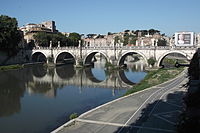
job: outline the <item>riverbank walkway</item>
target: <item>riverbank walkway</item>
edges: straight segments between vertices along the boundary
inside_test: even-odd
[[[183,105],[182,100],[186,90],[185,84],[186,84],[188,80],[186,76],[185,71],[176,78],[172,80],[145,90],[136,93],[125,97],[123,97],[105,104],[87,112],[81,115],[77,118],[65,124],[52,132],[53,133],[176,133],[176,124]]]

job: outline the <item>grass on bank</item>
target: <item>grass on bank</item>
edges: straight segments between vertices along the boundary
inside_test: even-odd
[[[8,70],[19,69],[23,68],[23,65],[15,64],[17,65],[12,65],[4,66],[0,66],[0,71],[4,71]]]
[[[183,68],[169,68],[167,69],[163,68],[165,69],[160,69],[148,72],[144,79],[138,84],[134,85],[131,89],[126,92],[125,95],[128,95],[135,92],[146,89],[147,88],[160,84],[171,79],[175,77],[179,74],[185,69]]]
[[[73,113],[69,116],[70,120],[74,119],[78,117],[78,114],[77,113]]]

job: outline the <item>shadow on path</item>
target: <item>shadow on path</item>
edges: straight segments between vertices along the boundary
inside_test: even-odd
[[[176,124],[178,120],[178,117],[180,113],[182,108],[182,104],[183,100],[182,99],[184,95],[184,93],[183,91],[179,91],[177,90],[176,92],[170,93],[163,98],[164,99],[157,100],[151,103],[146,105],[145,108],[142,109],[140,113],[139,111],[137,116],[137,113],[130,121],[126,123],[128,126],[118,128],[116,132],[115,130],[115,133],[159,133],[176,132]]]

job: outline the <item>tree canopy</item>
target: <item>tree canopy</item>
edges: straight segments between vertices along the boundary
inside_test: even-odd
[[[148,64],[152,66],[154,66],[154,65],[156,62],[155,58],[153,57],[152,57],[148,59]]]
[[[66,46],[78,46],[78,42],[81,38],[81,36],[77,33],[70,33],[69,37],[68,38],[62,34],[58,32],[59,33],[50,33],[42,32],[38,32],[38,33],[34,35],[34,39],[35,39],[37,45],[40,46],[45,47],[49,47],[50,45],[50,41],[52,41],[52,47],[57,47],[58,45],[58,41],[60,41],[60,45],[61,47]]]
[[[157,46],[166,46],[167,45],[167,41],[164,39],[158,39]]]
[[[18,28],[18,24],[16,18],[12,18],[8,16],[2,15],[0,17],[0,50],[6,52],[10,55],[12,55],[16,54],[18,47],[18,45],[20,41],[22,38],[21,33],[20,35],[20,31],[18,31],[17,26]]]
[[[80,39],[81,41],[81,35],[77,33],[73,32],[74,33],[70,33],[68,38],[69,44],[69,46],[78,46],[79,42]]]
[[[89,38],[91,38],[97,35],[98,34],[87,34],[86,36]]]

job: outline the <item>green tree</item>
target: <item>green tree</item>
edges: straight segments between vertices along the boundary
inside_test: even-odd
[[[47,47],[49,46],[49,43],[51,39],[49,34],[45,32],[39,32],[33,36],[38,46]]]
[[[129,35],[129,44],[135,45],[136,43],[137,37],[134,35]]]
[[[127,32],[125,33],[130,32],[130,30],[126,30],[123,32]]]
[[[52,41],[52,45],[53,47],[57,47],[58,46],[58,42],[60,42],[60,45],[61,47],[66,46],[67,41],[68,41],[67,37],[60,33],[55,33],[57,34],[51,34],[50,37]]]
[[[119,36],[115,36],[114,40],[114,44],[117,44],[120,39]]]
[[[148,64],[152,66],[154,66],[154,65],[156,62],[155,58],[152,57],[148,59]]]
[[[60,33],[57,33],[57,37],[58,35],[57,40],[61,42],[60,43],[61,47],[66,46],[68,46],[66,44],[68,40],[68,38],[64,35]]]
[[[87,34],[86,36],[89,38],[91,38],[97,35],[95,34]]]
[[[128,45],[129,41],[129,37],[128,33],[125,33],[124,36],[123,40],[124,38],[123,43],[124,46]]]
[[[16,18],[12,18],[8,16],[2,15],[0,17],[0,50],[8,53],[8,55],[15,55],[17,53],[19,46],[18,48],[18,44],[22,38],[21,33],[20,35],[20,31],[17,30],[18,24]]]
[[[50,45],[50,41],[52,41],[52,45],[53,47],[57,47],[58,45],[58,41],[60,41],[60,46],[63,47],[61,46],[66,46],[67,40],[68,42],[67,36],[66,38],[63,34],[59,33],[54,34],[50,33],[42,32],[38,32],[38,33],[34,35],[34,38],[37,44],[38,45],[44,47],[48,47]]]
[[[156,33],[160,33],[160,31],[158,30],[153,29],[149,29],[149,34],[152,35]]]
[[[113,35],[113,33],[109,32],[108,31],[107,35]]]
[[[166,46],[167,45],[167,41],[164,39],[158,39],[157,45],[160,46]]]
[[[142,30],[142,36],[144,36],[148,34],[148,31],[146,30]]]
[[[124,36],[123,40],[123,44],[124,46],[130,44],[131,44],[135,45],[136,43],[137,37],[134,35],[130,35],[127,33],[125,33]]]
[[[68,38],[68,42],[69,44],[67,45],[72,46],[78,46],[79,42],[77,41],[81,40],[81,38],[80,34],[73,32],[75,33],[70,33]]]

